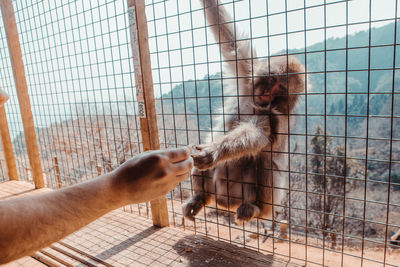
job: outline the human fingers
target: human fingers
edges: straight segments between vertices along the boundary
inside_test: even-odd
[[[175,163],[172,165],[177,176],[178,175],[185,174],[185,173],[190,172],[193,167],[193,159],[190,157],[186,159],[186,160]]]
[[[169,190],[167,191],[170,191],[179,185],[179,183],[189,178],[190,176],[190,172],[187,172],[187,173],[175,176],[175,177],[172,181],[168,183]]]
[[[179,181],[180,182],[185,180],[189,178],[190,176],[190,171],[183,174],[179,175],[176,176],[176,177]]]
[[[190,155],[190,151],[188,147],[182,147],[184,148],[180,148],[172,149],[164,151],[164,153],[169,159],[172,163],[174,163],[186,160]]]

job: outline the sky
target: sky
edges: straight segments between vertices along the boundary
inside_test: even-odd
[[[135,99],[135,82],[126,1],[121,0],[111,1],[61,1],[57,0],[41,1],[32,1],[16,0],[14,5],[35,121],[37,127],[45,127],[54,122],[65,120],[80,110],[90,114],[115,112],[133,114],[133,108],[128,104]],[[289,49],[299,49],[332,38],[344,37],[346,32],[345,22],[351,24],[347,29],[350,34],[369,28],[370,4],[371,8],[371,27],[379,27],[393,22],[396,14],[395,0],[378,0],[326,1],[326,6],[322,0],[287,0],[286,6],[284,0],[244,0],[232,2],[223,0],[224,6],[237,22],[236,26],[243,36],[251,36],[252,43],[258,57],[265,57]],[[154,0],[145,2],[149,33],[149,43],[153,72],[154,88],[156,97],[168,92],[176,85],[185,80],[202,78],[207,74],[221,72],[219,48],[205,22],[202,7],[198,0],[185,1],[171,0]],[[7,107],[11,124],[20,125],[21,121],[17,109],[18,104],[9,60],[4,28],[0,21],[0,79],[2,88],[9,92],[11,98]],[[99,105],[103,110],[95,110]],[[346,21],[346,8],[349,15]],[[119,109],[113,111],[111,107]]]
[[[226,9],[238,22],[236,26],[239,32],[245,37],[250,36],[258,57],[266,57],[288,49],[300,49],[324,41],[326,33],[326,39],[342,37],[346,35],[346,7],[348,11],[348,23],[352,25],[347,29],[349,34],[368,29],[370,1],[366,0],[342,1],[326,1],[327,5],[323,5],[325,1],[317,0],[312,1],[296,0],[288,0],[285,8],[285,1],[277,0],[264,1],[260,0],[243,1],[231,2],[233,1],[221,1]],[[163,35],[161,37],[150,39],[150,51],[167,51],[167,42],[170,49],[188,48],[183,50],[183,63],[207,63],[207,52],[209,61],[220,61],[218,45],[212,45],[207,49],[203,47],[191,48],[207,44],[215,44],[215,40],[210,31],[203,28],[206,24],[200,1],[165,1],[167,2],[149,6],[146,13],[149,21],[149,36]],[[388,21],[374,22],[371,27],[379,27],[392,22],[395,16],[395,0],[371,0],[371,21],[390,20]],[[199,66],[196,70],[196,78],[202,77],[208,73],[213,73],[221,71],[220,64],[209,64],[205,66]],[[160,67],[179,65],[180,61],[175,56],[173,62],[168,61],[166,53],[161,53],[158,58]],[[189,30],[195,28],[193,42],[190,32],[180,39],[173,35],[168,37],[168,43],[165,34]],[[185,80],[194,78],[193,72],[185,71]],[[174,72],[171,77],[172,81],[180,80],[180,74]],[[180,16],[180,28],[176,15],[178,11],[185,14]],[[157,58],[153,56],[152,61],[157,63]],[[169,77],[162,75],[167,83]],[[158,20],[167,16],[173,18]],[[325,34],[323,28],[328,27]],[[186,13],[192,10],[193,14]],[[303,30],[307,30],[306,35]]]

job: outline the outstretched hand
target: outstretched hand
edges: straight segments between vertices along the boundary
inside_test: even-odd
[[[126,162],[110,174],[112,177],[112,184],[117,198],[119,198],[123,205],[142,202],[149,201],[166,194],[175,187],[182,181],[186,179],[190,176],[190,172],[193,166],[193,160],[190,156],[190,151],[187,147],[167,150],[146,152],[138,155]]]
[[[129,160],[112,172],[80,184],[47,193],[0,201],[0,264],[5,263],[30,254],[53,243],[77,230],[114,209],[132,203],[138,203],[148,201],[163,196],[172,189],[180,182],[188,178],[193,165],[193,161],[188,148],[181,148],[165,151],[154,151],[141,154]]]

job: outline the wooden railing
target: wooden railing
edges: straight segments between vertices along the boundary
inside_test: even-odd
[[[9,99],[9,96],[0,88],[0,132],[1,138],[7,170],[8,175],[10,180],[18,180],[18,176],[16,164],[15,155],[13,149],[8,123],[6,115],[6,111],[4,106],[5,102]]]
[[[40,188],[44,187],[44,183],[42,167],[40,158],[39,149],[33,118],[27,84],[21,48],[12,0],[0,0],[0,4],[4,26],[5,28],[10,57],[12,65],[13,73],[17,92],[24,131],[28,155],[29,160],[33,176],[34,183],[36,188]]]

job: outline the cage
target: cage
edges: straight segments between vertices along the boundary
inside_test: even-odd
[[[398,237],[400,226],[400,107],[398,35],[398,0],[332,0],[296,1],[226,0],[217,2],[232,18],[226,22],[237,31],[236,43],[245,43],[253,47],[250,58],[242,59],[236,53],[233,60],[269,61],[279,57],[297,57],[304,66],[303,76],[309,81],[293,112],[287,114],[289,133],[277,133],[287,137],[287,149],[279,151],[264,149],[265,153],[285,155],[287,168],[280,170],[288,185],[280,189],[285,197],[278,203],[271,203],[280,213],[270,218],[257,218],[240,226],[235,220],[235,212],[211,203],[200,211],[193,222],[183,216],[182,205],[194,194],[193,177],[181,183],[156,205],[145,203],[123,207],[121,214],[113,213],[81,233],[100,233],[103,228],[112,228],[112,217],[128,227],[127,217],[142,225],[152,217],[156,225],[170,225],[176,236],[183,236],[182,231],[196,235],[189,242],[199,246],[209,238],[218,241],[219,251],[232,251],[239,247],[253,251],[262,259],[270,255],[297,264],[316,266],[398,266],[400,257]],[[157,0],[135,1],[17,1],[3,0],[0,24],[0,87],[11,96],[0,112],[2,129],[9,127],[8,139],[3,139],[0,161],[0,181],[18,180],[55,190],[88,180],[113,170],[133,156],[146,150],[200,145],[228,131],[217,123],[234,111],[226,109],[226,102],[234,99],[240,106],[239,73],[224,73],[227,60],[222,56],[218,40],[213,34],[200,1]],[[110,262],[106,252],[87,256],[84,262],[75,259],[74,264],[130,265],[128,244],[124,250],[113,247],[120,261]],[[21,48],[19,66],[15,62],[15,45],[11,44],[7,16],[14,15],[17,38]],[[62,242],[64,250],[85,251],[72,237]],[[156,238],[147,243],[146,232],[143,237],[149,252],[157,247]],[[160,244],[166,243],[171,233],[157,234]],[[145,265],[164,264],[154,259],[139,263]],[[107,240],[113,236],[99,238],[107,248]],[[15,160],[14,173],[7,164]],[[213,258],[207,254],[206,263],[213,264]],[[166,264],[186,264],[175,259]],[[229,87],[233,82],[238,86],[233,90]],[[232,252],[228,257],[238,260]],[[43,255],[53,255],[44,249]],[[251,79],[257,78],[253,69]],[[6,158],[12,154],[15,159]]]

